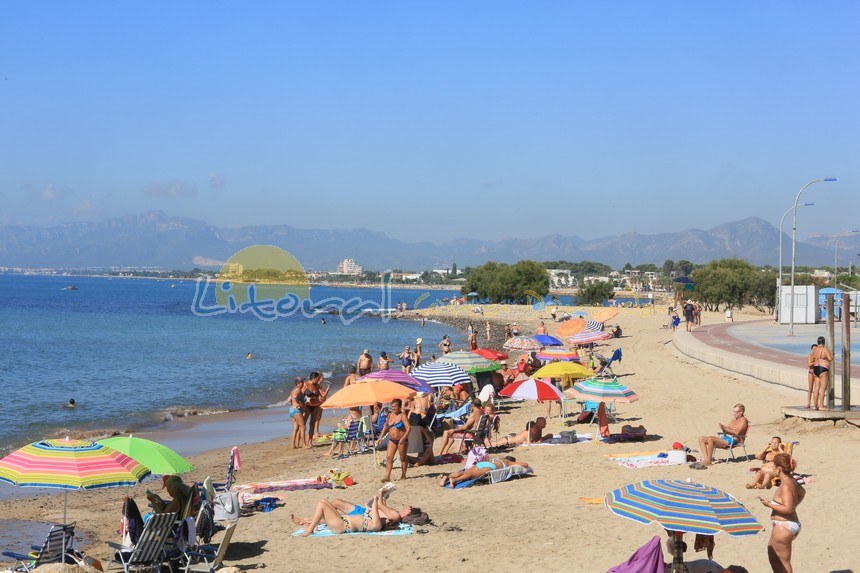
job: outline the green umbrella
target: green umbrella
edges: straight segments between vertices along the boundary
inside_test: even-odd
[[[187,460],[168,447],[153,441],[130,436],[118,436],[104,439],[96,442],[120,452],[149,468],[152,474],[158,475],[181,474],[195,469]]]

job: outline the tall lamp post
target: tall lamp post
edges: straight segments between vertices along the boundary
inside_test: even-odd
[[[783,227],[784,221],[787,215],[794,210],[794,207],[790,207],[784,214],[781,219],[779,227],[779,268],[778,272],[777,295],[776,300],[778,309],[780,309],[780,315],[781,313],[781,309],[779,304],[781,299],[781,290],[783,279]],[[814,206],[814,203],[806,203],[798,205],[798,207]]]
[[[838,284],[837,278],[838,274],[838,252],[839,242],[841,238],[847,235],[856,233],[860,233],[860,230],[850,230],[844,232],[838,236],[835,247],[834,268],[834,287]]]
[[[802,187],[798,193],[795,200],[793,210],[792,248],[791,282],[790,297],[790,322],[789,335],[794,336],[794,313],[795,301],[794,297],[795,277],[796,251],[797,210],[799,200],[801,195],[806,188],[818,182],[836,182],[837,178],[824,178],[811,181]]]

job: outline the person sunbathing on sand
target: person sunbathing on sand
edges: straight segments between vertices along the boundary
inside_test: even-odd
[[[420,508],[415,508],[408,506],[400,511],[387,505],[386,500],[385,488],[379,490],[384,493],[379,498],[378,509],[381,517],[385,519],[388,526],[393,526],[399,524],[404,517],[413,513],[420,512]],[[367,514],[370,506],[374,503],[376,498],[370,500],[367,506],[352,503],[346,500],[336,498],[329,502],[341,517],[346,516],[357,516],[361,517]],[[313,518],[300,518],[291,513],[291,519],[294,524],[307,528],[313,522]]]
[[[517,434],[511,434],[500,438],[493,443],[491,441],[491,447],[496,447],[510,445],[518,445],[527,443],[538,443],[547,441],[553,439],[553,434],[543,435],[543,430],[546,426],[546,418],[542,417],[538,417],[535,421],[528,422],[525,430]]]
[[[479,462],[474,466],[470,468],[452,473],[447,476],[443,476],[439,483],[442,488],[447,485],[452,488],[458,483],[469,480],[478,478],[494,470],[501,469],[511,466],[519,466],[528,468],[530,464],[523,462],[517,462],[515,458],[507,455],[505,458],[494,458],[488,461]]]
[[[319,525],[326,525],[331,532],[338,534],[358,532],[378,532],[388,528],[394,528],[406,516],[421,510],[411,507],[398,511],[385,505],[380,489],[367,508],[341,500],[330,501],[324,499],[319,501],[312,518],[304,519],[291,515],[291,520],[297,525],[304,526],[305,530],[300,536],[307,537],[314,533]]]
[[[719,424],[720,432],[720,436],[703,436],[699,438],[699,442],[700,450],[704,456],[703,465],[712,465],[713,455],[716,448],[727,449],[742,440],[737,436],[745,436],[748,429],[749,423],[745,416],[745,407],[739,403],[733,406],[733,420],[727,425]]]

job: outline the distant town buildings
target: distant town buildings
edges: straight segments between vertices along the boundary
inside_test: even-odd
[[[357,276],[363,274],[363,268],[359,265],[357,263],[355,259],[345,258],[338,265],[336,272],[338,274],[348,275],[352,275]]]

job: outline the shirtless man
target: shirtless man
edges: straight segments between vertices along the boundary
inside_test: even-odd
[[[713,461],[713,453],[716,448],[727,449],[739,441],[737,437],[746,434],[749,424],[748,420],[745,417],[745,407],[739,403],[733,406],[733,420],[727,425],[719,424],[720,432],[720,436],[703,436],[699,438],[699,445],[704,457],[703,461],[704,465],[712,465]]]
[[[368,374],[372,371],[373,363],[372,357],[369,353],[369,349],[364,349],[357,361],[357,367],[358,373],[360,377],[366,376]]]
[[[496,447],[510,445],[518,445],[528,443],[538,443],[547,441],[553,438],[552,434],[543,435],[543,431],[546,426],[546,418],[542,417],[538,417],[535,421],[527,423],[526,429],[517,434],[512,434],[499,438],[495,443],[491,443],[491,447]]]
[[[442,443],[440,455],[445,455],[453,444],[455,440],[459,438],[464,431],[476,429],[482,413],[480,400],[476,399],[472,401],[472,407],[469,417],[465,423],[457,428],[446,430],[442,433]]]
[[[485,329],[486,331],[486,340],[488,343],[491,339],[491,326],[489,321],[486,321]]]
[[[827,393],[830,373],[830,369],[833,359],[833,355],[825,344],[825,337],[818,337],[817,341],[818,345],[814,353],[815,363],[813,366],[813,374],[818,380],[818,391],[814,401],[814,410],[828,410],[827,405]]]
[[[770,488],[771,481],[776,475],[776,469],[772,462],[773,458],[780,453],[785,453],[785,448],[780,437],[774,436],[765,448],[755,455],[755,459],[764,462],[762,466],[754,475],[753,482],[746,484],[746,489],[759,489]]]
[[[513,369],[509,368],[507,360],[500,361],[502,368],[498,373],[502,376],[503,380],[503,387],[513,382],[517,375],[517,371]]]
[[[536,331],[536,335],[546,335],[547,333],[547,329],[544,322],[542,321],[541,321]]]
[[[349,368],[349,375],[345,378],[344,382],[343,387],[347,387],[355,383],[358,379],[356,372],[357,371],[356,366],[352,365]]]

